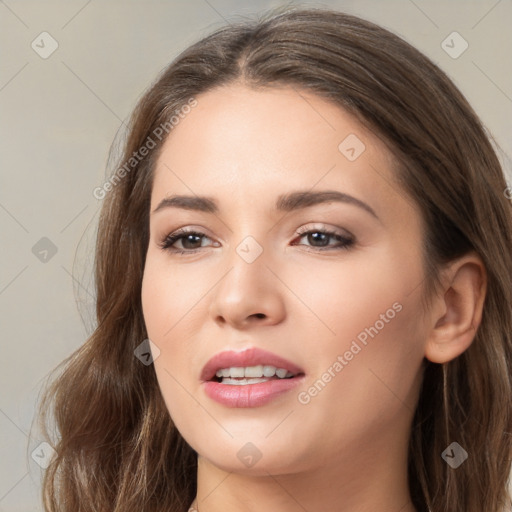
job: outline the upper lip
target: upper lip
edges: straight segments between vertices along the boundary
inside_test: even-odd
[[[200,377],[202,381],[207,381],[211,380],[219,369],[234,367],[244,367],[260,365],[270,365],[279,368],[283,368],[296,375],[304,372],[299,366],[273,353],[255,347],[251,347],[242,351],[224,351],[215,355],[206,363],[201,372]]]

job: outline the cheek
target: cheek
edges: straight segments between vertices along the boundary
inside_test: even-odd
[[[341,257],[340,261],[320,262],[311,261],[299,272],[292,272],[284,279],[291,285],[295,295],[303,302],[305,315],[300,319],[309,331],[315,329],[319,336],[333,343],[351,339],[363,330],[376,324],[379,331],[385,326],[387,331],[391,323],[398,325],[396,318],[406,316],[397,312],[409,299],[416,300],[414,290],[418,291],[423,280],[423,273],[419,251],[388,245],[382,247],[354,252]],[[414,308],[422,305],[414,303]]]
[[[373,304],[357,318],[346,311],[346,315],[340,314],[336,325],[339,335],[324,346],[301,393],[297,398],[300,404],[297,416],[304,428],[321,429],[325,445],[337,448],[355,446],[362,449],[373,444],[367,440],[380,438],[393,430],[400,433],[416,405],[419,388],[423,355],[420,337],[415,329],[417,314],[415,300],[408,298],[388,309],[389,303]],[[311,361],[320,352],[317,344],[311,354]],[[380,314],[384,314],[385,321],[380,319]]]
[[[332,410],[332,403],[344,404],[342,409],[336,409],[335,415],[347,410],[360,411],[361,415],[373,407],[375,411],[385,409],[390,413],[401,407],[401,400],[414,408],[415,384],[423,358],[424,335],[421,325],[422,304],[420,296],[423,277],[420,254],[400,251],[396,248],[347,259],[340,265],[328,267],[318,265],[310,280],[297,280],[295,290],[298,296],[307,297],[307,305],[314,316],[306,315],[302,326],[303,340],[307,342],[308,360],[314,362],[308,385],[312,387],[303,398],[318,401],[319,409]]]
[[[141,299],[144,318],[149,337],[161,348],[168,344],[169,340],[172,340],[185,324],[191,325],[190,319],[194,317],[201,308],[201,301],[205,293],[205,283],[200,279],[191,279],[189,274],[179,270],[179,266],[171,265],[159,258],[148,255],[142,283]]]
[[[204,314],[206,302],[202,299],[210,286],[201,279],[190,279],[190,275],[160,259],[158,255],[154,256],[148,254],[142,283],[141,298],[143,314],[148,337],[158,348],[159,354],[154,360],[155,371],[164,400],[176,426],[180,428],[182,411],[191,413],[197,404],[190,398],[190,394],[198,391],[192,387],[200,381],[191,372],[192,362],[197,356],[197,347],[193,343],[196,336],[194,329],[199,329]]]

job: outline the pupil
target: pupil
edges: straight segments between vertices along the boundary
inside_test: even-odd
[[[190,239],[196,238],[195,243],[197,243],[197,241],[200,241],[200,237],[198,235],[190,234],[184,238],[182,242],[186,249],[187,248],[196,248],[194,247],[187,247],[187,245],[190,241],[193,245],[194,243],[194,241]]]
[[[308,235],[310,238],[309,242],[311,243],[311,241],[321,241],[325,242],[329,239],[327,239],[327,235],[324,233],[315,232]],[[320,244],[323,245],[327,245],[324,243]],[[323,237],[323,241],[322,239]]]

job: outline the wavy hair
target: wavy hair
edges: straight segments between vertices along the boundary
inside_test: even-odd
[[[55,369],[61,370],[47,386],[37,411],[46,436],[57,452],[44,475],[42,495],[46,512],[185,512],[196,495],[197,455],[175,428],[160,392],[153,365],[145,366],[134,355],[134,351],[147,336],[141,305],[141,286],[149,235],[149,211],[153,171],[165,137],[154,137],[159,127],[165,126],[192,98],[221,85],[241,83],[254,88],[291,87],[317,94],[353,114],[387,144],[396,161],[396,176],[405,193],[419,205],[426,227],[423,252],[428,296],[435,294],[442,265],[473,250],[481,257],[489,277],[481,324],[469,349],[445,365],[425,361],[423,381],[409,440],[408,472],[410,493],[417,512],[501,512],[510,505],[507,484],[512,456],[512,205],[505,193],[507,186],[497,154],[475,112],[444,72],[411,45],[384,28],[354,16],[323,8],[289,8],[270,11],[256,19],[246,19],[217,29],[182,52],[151,84],[133,111],[121,154],[102,203],[95,251],[96,327],[89,339]],[[470,457],[454,471],[440,455],[454,439],[465,448]],[[130,160],[151,138],[155,146],[142,159]]]

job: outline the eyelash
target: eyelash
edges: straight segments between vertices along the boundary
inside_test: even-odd
[[[189,235],[194,235],[200,237],[207,237],[204,233],[184,228],[166,236],[162,241],[158,243],[159,247],[163,250],[180,254],[192,254],[197,252],[201,247],[193,249],[183,249],[173,248],[172,246],[175,242],[184,238]],[[299,230],[295,233],[301,238],[306,235],[314,233],[320,233],[324,235],[338,239],[341,245],[330,247],[323,247],[305,246],[313,248],[313,252],[331,250],[349,250],[351,246],[355,243],[355,238],[343,236],[333,231],[318,229],[308,229],[306,230]]]

